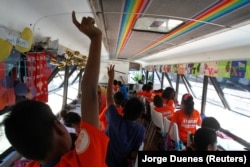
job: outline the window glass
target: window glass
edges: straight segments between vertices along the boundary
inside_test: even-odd
[[[55,89],[59,88],[59,87],[64,81],[64,72],[65,74],[64,70],[60,71],[56,74],[56,75],[51,81],[48,86],[48,88],[49,92],[50,92]]]
[[[1,144],[0,150],[0,154],[1,154],[8,149],[11,145],[8,141],[4,132],[4,126],[1,124],[0,125],[0,144],[1,142],[0,146]],[[4,119],[8,113],[7,113],[0,115],[0,123],[2,123]]]
[[[209,79],[208,80],[207,99],[205,109],[205,115],[215,117],[220,123],[222,128],[226,130],[248,142],[250,142],[250,133],[245,133],[250,131],[250,80],[248,79],[243,79],[233,80],[217,78],[217,80],[224,94],[224,96],[231,109],[232,110],[225,109],[225,108],[216,90]],[[186,77],[190,85],[195,97],[194,101],[195,103],[195,107],[199,112],[201,109],[201,104],[203,84],[203,75],[197,76],[187,74]],[[180,77],[179,88],[178,100],[180,104],[180,102],[183,94],[188,92],[181,78]],[[174,88],[176,89],[176,85],[177,73],[167,73],[170,79]],[[170,86],[170,84],[164,76],[164,83],[163,87],[164,89],[168,86]],[[238,143],[234,145],[236,149],[240,149],[244,147]],[[232,141],[227,144],[227,148],[231,148]],[[160,84],[160,82],[157,83]]]
[[[137,71],[129,71],[128,79],[128,83],[131,84],[137,84],[139,80],[140,80],[142,75],[141,72]]]
[[[75,70],[72,75],[68,78],[68,83],[71,84],[72,84],[73,81],[75,80],[75,81],[74,83],[78,82],[79,76],[78,78],[77,75],[78,77],[78,75],[80,71],[79,70]],[[74,79],[76,79],[76,77],[77,77],[77,79],[77,80]]]
[[[56,115],[61,111],[62,107],[63,98],[62,95],[61,95],[56,92],[54,93],[49,94],[49,99],[47,104],[50,106],[54,114]]]
[[[221,113],[223,110],[223,114],[221,114],[221,121],[224,129],[224,127],[232,133],[241,138],[249,142],[250,142],[250,133],[246,133],[246,132],[250,132],[250,79],[235,79],[217,78],[217,80],[223,92],[227,102],[230,107],[231,111],[223,109],[220,109]]]

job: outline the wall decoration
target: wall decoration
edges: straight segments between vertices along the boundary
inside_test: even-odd
[[[200,67],[201,63],[194,63],[192,69],[192,74],[195,75],[200,75]]]
[[[187,74],[188,73],[187,64],[178,64],[178,74]]]
[[[177,73],[178,71],[178,69],[177,64],[172,64],[171,67],[171,72],[173,73]]]
[[[247,62],[246,70],[245,77],[246,78],[250,78],[250,60],[248,61]]]
[[[218,75],[218,62],[216,61],[212,61],[214,62],[207,62],[201,63],[201,74],[205,75],[206,76],[217,77]]]
[[[47,68],[46,67],[46,55],[44,52],[41,52],[37,53],[27,53],[27,60],[28,76],[31,77],[35,87],[37,91],[36,94],[35,100],[43,101],[44,102],[48,102],[48,79],[47,77],[43,75],[43,69]],[[28,87],[31,89],[30,91],[32,92],[32,86]]]
[[[187,74],[192,74],[194,63],[189,63],[187,66]]]
[[[218,77],[226,78],[230,78],[231,66],[231,61],[219,61],[218,64]]]
[[[171,65],[163,65],[162,68],[162,72],[171,72]]]
[[[232,61],[231,68],[231,78],[244,78],[246,70],[246,61]]]

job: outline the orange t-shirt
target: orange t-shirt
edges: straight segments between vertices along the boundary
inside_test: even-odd
[[[175,101],[171,99],[170,100],[166,99],[163,99],[165,105],[167,105],[173,109],[174,111],[175,107]]]
[[[118,85],[113,85],[113,89],[116,93],[118,91],[119,87]]]
[[[105,132],[107,127],[107,123],[106,116],[105,116],[107,111],[107,107],[105,107],[99,115],[100,127],[101,131]],[[119,106],[116,106],[116,109],[119,115],[122,115],[123,108]]]
[[[99,113],[101,113],[103,109],[107,108],[106,107],[106,97],[102,92],[100,96],[101,103]]]
[[[154,97],[155,96],[157,95],[161,97],[162,96],[162,92],[153,91],[155,92],[152,93]]]
[[[136,93],[137,96],[142,96],[143,92],[144,91],[139,91],[137,92]]]
[[[85,122],[81,122],[81,131],[77,139],[75,144],[76,146],[75,150],[73,150],[63,155],[55,166],[56,167],[71,167],[69,166],[75,167],[80,166],[78,167],[86,166],[107,167],[106,163],[105,163],[107,147],[109,138],[99,130],[90,124]],[[32,161],[25,166],[27,167],[39,167],[42,165],[38,162],[36,161]]]
[[[154,107],[154,110],[158,112],[162,113],[163,117],[165,117],[169,120],[171,121],[172,118],[174,114],[174,110],[172,110],[172,108],[168,106],[163,106],[161,107]]]
[[[179,110],[175,112],[172,118],[172,121],[177,123],[178,127],[179,135],[180,139],[185,143],[187,142],[187,135],[189,131],[194,134],[196,131],[196,127],[197,125],[201,125],[202,122],[200,114],[197,110],[194,110],[191,116],[187,116],[184,112],[184,110]]]

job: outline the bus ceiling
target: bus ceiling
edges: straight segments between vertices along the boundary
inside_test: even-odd
[[[41,1],[37,0],[29,0],[25,1],[15,0],[2,0],[0,8],[0,38],[7,38],[5,33],[7,29],[9,39],[14,36],[18,36],[21,31],[26,27],[31,29],[33,33],[33,47],[40,43],[44,48],[55,49],[60,56],[69,49],[73,51],[79,51],[81,55],[88,55],[88,48],[89,40],[79,35],[79,33],[71,23],[71,11],[75,10],[78,19],[84,16],[90,16],[95,18],[97,26],[101,28],[103,32],[102,60],[126,60],[134,62],[139,62],[142,66],[153,65],[183,63],[219,60],[237,59],[240,55],[241,58],[248,58],[249,49],[250,41],[250,11],[249,13],[250,4],[248,0],[230,1],[206,0],[207,1],[193,0],[188,0],[184,1],[180,0],[142,0],[138,1],[124,0],[115,1],[113,0],[97,0],[69,1],[65,0],[55,1],[45,0]]]

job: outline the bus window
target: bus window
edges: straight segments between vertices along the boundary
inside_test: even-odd
[[[0,124],[0,141],[1,145],[0,150],[0,155],[9,148],[11,147],[11,145],[8,141],[6,137],[4,132],[4,128],[2,124]],[[5,114],[0,115],[0,122],[2,123],[4,119],[7,115],[9,113],[5,113]]]

